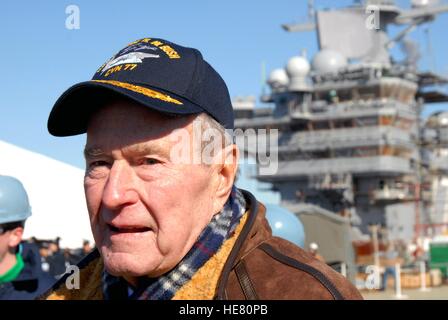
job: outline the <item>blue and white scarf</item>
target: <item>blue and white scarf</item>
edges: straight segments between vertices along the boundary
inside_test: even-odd
[[[155,279],[146,278],[132,294],[129,294],[129,287],[124,279],[112,276],[105,271],[103,273],[103,293],[105,299],[123,299],[154,300],[170,300],[180,288],[191,279],[196,272],[216,253],[225,241],[232,236],[241,218],[246,210],[246,203],[243,194],[234,186],[228,200],[221,211],[213,217],[211,221],[205,228],[200,235],[197,241],[186,255],[179,263],[176,267],[167,273]]]

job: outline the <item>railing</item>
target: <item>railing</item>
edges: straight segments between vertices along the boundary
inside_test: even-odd
[[[400,144],[409,147],[413,146],[412,138],[409,132],[396,128],[388,127],[377,127],[351,128],[345,128],[329,130],[321,130],[308,132],[299,132],[292,135],[290,140],[289,147],[296,147],[302,150],[316,150],[328,148],[340,147],[363,146],[371,144],[375,145],[382,144],[389,142],[396,144]]]
[[[278,170],[276,174],[271,176],[259,176],[260,179],[269,180],[274,180],[283,179],[290,177],[316,175],[328,173],[337,173],[341,172],[352,173],[374,174],[381,173],[390,173],[394,174],[401,173],[411,173],[412,171],[409,159],[391,156],[373,156],[375,157],[352,158],[314,159],[316,160],[303,160],[283,161],[279,162]]]
[[[437,170],[448,171],[448,157],[438,156],[433,156],[430,161],[430,165],[433,170]]]
[[[379,189],[373,190],[372,195],[373,200],[377,201],[386,200],[410,200],[414,198],[414,196],[407,189],[391,188],[386,188],[382,189]]]

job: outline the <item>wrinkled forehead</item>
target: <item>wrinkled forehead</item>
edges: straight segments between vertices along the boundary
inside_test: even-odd
[[[131,100],[122,99],[118,99],[109,102],[100,107],[93,113],[88,122],[88,131],[104,125],[112,124],[118,127],[135,127],[149,129],[165,129],[167,130],[186,127],[196,116],[195,114],[191,115],[183,115],[166,113],[162,113],[151,109]]]
[[[188,115],[184,116],[165,114],[151,110],[137,103],[126,100],[116,100],[103,106],[93,113],[89,120],[87,128],[87,144],[95,143],[118,144],[133,144],[153,140],[157,140],[170,135],[178,129],[191,130],[192,123],[197,115]]]

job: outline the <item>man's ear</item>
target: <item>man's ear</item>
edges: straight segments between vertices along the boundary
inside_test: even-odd
[[[230,194],[234,182],[238,167],[239,153],[238,148],[236,144],[231,144],[222,149],[220,154],[216,157],[218,162],[217,167],[218,173],[217,171],[218,178],[217,187],[215,195],[215,200],[213,206],[213,212],[219,212],[222,208],[227,200]]]
[[[22,240],[23,232],[24,231],[23,227],[18,227],[10,231],[8,245],[10,248],[14,248],[18,246]]]

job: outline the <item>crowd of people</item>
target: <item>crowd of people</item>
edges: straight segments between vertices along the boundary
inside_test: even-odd
[[[60,238],[52,240],[44,240],[33,238],[25,240],[22,238],[27,218],[32,215],[26,191],[20,181],[13,177],[5,176],[0,176],[0,300],[26,300],[36,298],[47,290],[65,273],[67,266],[76,264],[87,254],[92,250],[90,242],[85,239],[82,248],[74,250],[65,249],[61,250],[59,243]]]
[[[8,176],[0,176],[0,300],[18,299],[22,300],[33,299],[48,290],[60,276],[65,273],[67,265],[76,263],[91,250],[90,243],[85,241],[82,248],[73,251],[67,250],[62,251],[59,247],[59,238],[52,240],[39,240],[35,238],[24,240],[23,236],[26,220],[32,215],[27,193],[22,184],[18,179]]]
[[[26,242],[35,244],[38,248],[39,253],[41,260],[41,269],[56,279],[60,278],[66,271],[66,268],[71,265],[75,265],[92,250],[92,247],[89,240],[84,240],[81,247],[76,249],[62,248],[59,247],[60,237],[53,240],[44,240],[32,238]]]

